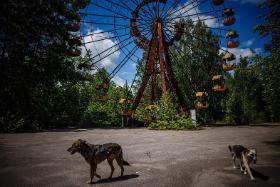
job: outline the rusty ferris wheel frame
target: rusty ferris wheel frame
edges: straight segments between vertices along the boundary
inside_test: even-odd
[[[171,91],[178,102],[181,110],[185,110],[187,107],[183,97],[182,93],[174,76],[170,56],[173,57],[169,48],[174,42],[179,41],[184,32],[184,24],[181,20],[189,20],[196,16],[196,19],[192,22],[204,21],[216,19],[221,22],[226,26],[234,24],[235,20],[234,16],[234,11],[228,8],[223,5],[224,0],[192,0],[185,2],[181,0],[108,0],[102,1],[92,0],[84,0],[89,3],[87,8],[80,11],[82,18],[81,23],[96,29],[96,26],[101,25],[107,28],[96,32],[81,32],[80,36],[83,38],[83,43],[86,49],[88,57],[91,61],[90,68],[94,69],[98,68],[98,63],[119,51],[125,55],[110,73],[109,78],[106,82],[110,81],[124,66],[129,61],[137,62],[141,57],[136,53],[139,48],[147,54],[147,59],[144,67],[144,71],[140,86],[136,93],[132,108],[133,113],[138,106],[149,81],[151,80],[152,87],[155,88],[157,74],[159,74],[162,93],[165,94],[167,90]],[[87,48],[88,44],[96,43],[108,40],[113,40],[117,41],[107,48],[92,54]],[[206,28],[218,31],[218,36],[222,38],[227,38],[223,32],[232,32],[232,30],[224,28],[219,25],[218,27],[212,27],[204,25]],[[202,12],[198,12],[197,7],[210,1],[211,10]],[[151,101],[155,100],[155,91],[153,88]],[[202,17],[203,15],[212,13],[215,15]],[[102,13],[93,11],[96,9],[101,9]],[[227,50],[220,48],[230,54]],[[101,35],[103,37],[95,37]],[[112,20],[111,22],[106,20]]]

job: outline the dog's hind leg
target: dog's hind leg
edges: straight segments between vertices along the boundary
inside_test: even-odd
[[[245,173],[246,175],[246,171],[247,171],[249,175],[251,180],[255,180],[255,179],[252,174],[249,166],[248,163],[246,156],[242,153],[242,157],[243,163],[245,167],[244,175]]]
[[[107,160],[109,164],[111,169],[111,173],[109,177],[107,178],[111,179],[115,168],[114,169],[113,162],[114,158],[112,158],[108,157]]]
[[[117,157],[116,160],[118,164],[121,169],[121,176],[123,176],[124,171],[123,162],[123,158],[121,157]]]

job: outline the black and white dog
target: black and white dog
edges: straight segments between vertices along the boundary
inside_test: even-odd
[[[244,146],[240,145],[235,145],[231,146],[229,145],[228,147],[232,155],[233,167],[236,168],[237,168],[236,163],[236,158],[240,160],[239,167],[240,165],[241,172],[243,172],[245,174],[249,173],[251,180],[255,180],[254,176],[252,174],[251,170],[249,166],[251,163],[252,161],[255,165],[256,164],[257,158],[257,153],[256,149],[250,148],[245,148]]]

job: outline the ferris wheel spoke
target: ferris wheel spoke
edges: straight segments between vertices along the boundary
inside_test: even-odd
[[[224,31],[228,31],[226,32],[231,31],[231,29],[227,29],[219,27],[210,27],[205,25],[201,25],[201,27],[212,29]]]
[[[106,1],[112,4],[112,5],[116,5],[116,6],[121,8],[125,10],[132,11],[132,9],[128,7],[121,2],[119,1],[121,4],[120,4],[115,1],[109,0],[104,0]]]
[[[165,12],[160,16],[164,19],[166,19],[170,16],[171,12],[175,11],[176,7],[179,5],[180,1],[181,0],[175,0],[177,1],[173,1],[175,2],[168,8],[166,12]]]
[[[108,26],[112,25],[124,27],[130,26],[128,25],[119,24],[111,23],[98,22],[86,20],[81,20],[80,22],[89,24],[102,25],[108,25]]]
[[[152,13],[153,11],[153,16],[156,17],[157,15],[157,9],[156,11],[157,7],[153,1],[152,4],[148,3],[147,6]],[[150,7],[151,4],[152,7]]]
[[[121,61],[114,69],[110,74],[109,76],[111,80],[117,73],[118,73],[127,62],[131,59],[132,55],[136,53],[137,49],[137,46],[134,47],[134,48],[129,51],[129,52]]]
[[[128,16],[124,15],[109,8],[103,6],[96,3],[91,2],[90,4],[95,5],[95,6],[100,8],[104,10],[108,10],[107,11],[115,14],[120,16],[125,17],[129,19],[130,19]]]
[[[222,35],[221,25],[219,23],[218,27],[221,28],[219,30],[219,34]],[[214,4],[212,3],[210,3],[212,8],[212,10],[216,10],[214,7]],[[222,22],[220,18],[218,18],[218,22],[221,23]],[[215,14],[217,16],[219,16],[218,12],[216,11]],[[223,5],[223,9],[225,9],[224,4]],[[221,42],[220,40],[220,44],[221,46]]]
[[[130,19],[130,18],[122,16],[110,15],[103,14],[89,13],[84,12],[80,12],[78,13],[84,16],[94,16],[98,17],[111,18],[126,19]]]
[[[199,2],[199,0],[194,0],[189,3],[188,6],[187,5],[184,9],[193,4],[193,6],[187,9],[188,10],[184,10],[182,9],[178,11],[174,11],[173,13],[169,15],[169,17],[173,17],[171,16],[175,14],[177,15],[175,17],[180,16],[187,14],[188,14],[188,12],[194,9],[195,7],[195,9],[199,6],[207,2],[209,0],[204,0]],[[194,6],[193,3],[194,3],[194,1],[196,1],[196,3]],[[180,11],[183,10],[183,12]],[[174,16],[173,18],[174,20]],[[177,14],[178,13],[180,14]]]
[[[93,43],[102,41],[107,40],[115,39],[116,38],[131,35],[128,33],[126,33],[121,35],[115,36],[107,37],[99,39],[94,40],[87,42],[84,43],[86,44]]]
[[[177,18],[182,18],[194,16],[204,15],[208,15],[206,14],[217,12],[222,11],[225,9],[221,9],[217,10],[213,10],[204,12],[197,12],[193,14],[183,15],[175,17]],[[218,17],[221,17],[217,15],[215,15]]]
[[[200,38],[193,35],[191,36],[196,39],[201,41],[202,43],[206,43],[205,42],[209,44],[212,44],[208,41],[206,41]],[[233,53],[227,50],[220,47],[215,48],[218,49],[219,49],[225,52],[233,54]],[[207,49],[206,46],[205,48]],[[208,51],[209,51],[209,50],[208,49]]]
[[[115,32],[113,31],[125,30],[131,27],[129,26],[125,26],[127,27],[120,27],[113,29],[103,31],[97,32],[93,32],[83,35],[81,35],[81,37],[85,37],[93,35],[103,34],[108,33]]]
[[[214,16],[216,17],[207,17],[203,19],[199,19],[191,21],[193,22],[200,22],[204,21],[211,20],[223,17],[221,16],[217,16],[219,17]]]
[[[144,14],[149,15],[149,19],[153,20],[155,16],[154,12],[155,14],[155,12],[156,11],[152,10],[149,4],[149,2],[146,7],[142,7],[143,13],[146,13]]]
[[[119,48],[125,47],[131,44],[131,42],[127,42],[129,43],[124,44],[121,46],[117,48],[112,51],[107,53],[107,54],[102,57],[101,54],[100,52],[97,56],[101,56],[101,59],[100,57],[97,61],[93,62],[93,65],[98,63],[110,56],[114,54],[115,53],[121,49]],[[92,58],[89,60],[93,60],[93,56]]]
[[[131,36],[129,37],[128,37],[124,39],[110,47],[103,51],[94,56],[89,60],[91,60],[99,56],[100,55],[105,53],[106,52],[110,51],[112,49],[117,48],[117,46],[121,45],[122,44],[132,38]],[[115,52],[119,50],[118,48],[117,50]]]
[[[153,16],[149,11],[145,10],[145,6],[144,8],[143,6],[141,10],[146,14],[144,14],[140,11],[139,13],[138,11],[139,17],[141,16],[143,20],[143,17],[149,17],[147,18],[151,20],[152,18],[153,20]],[[136,1],[137,0],[131,0],[132,3],[136,6],[137,6],[141,3]]]
[[[145,32],[144,30],[140,32],[143,32],[143,35],[147,38],[149,38],[152,34],[152,32],[151,34],[149,30]],[[130,51],[126,48],[121,48],[121,52],[122,50],[124,54],[127,55],[127,54],[125,53]],[[132,56],[136,58],[136,59],[140,59],[140,57],[136,55],[135,56],[135,52]],[[132,61],[136,63],[136,61],[131,59]]]
[[[187,3],[188,4],[181,6],[183,7],[179,7],[179,9],[177,9],[178,3],[179,5],[180,0],[178,0],[178,2],[175,7],[174,5],[173,8],[171,11],[169,10],[165,13],[168,13],[163,17],[167,18],[165,17],[170,17],[174,14],[181,11],[182,10],[186,8],[191,5],[192,1]]]
[[[168,40],[169,42],[171,40],[173,32],[169,29],[168,28],[164,28],[165,33]],[[170,33],[170,34],[169,35],[169,33]]]

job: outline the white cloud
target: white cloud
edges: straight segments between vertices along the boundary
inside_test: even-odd
[[[223,50],[227,50],[228,51],[232,53],[236,56],[236,63],[239,63],[240,61],[240,57],[251,57],[257,55],[255,54],[260,54],[262,50],[261,48],[249,49],[251,48],[235,48],[231,49],[221,48],[224,49],[219,51],[221,52],[219,53],[226,53]]]
[[[117,42],[110,39],[103,39],[111,36],[107,33],[101,33],[102,31],[101,29],[97,29],[96,31],[86,33],[90,36],[88,36],[84,37],[84,41],[86,44],[86,48],[91,51],[91,55],[92,57],[96,56],[93,61],[99,61],[99,59],[103,59],[98,63],[99,66],[107,68],[111,68],[115,67],[115,66],[114,62],[117,60],[120,55],[120,53],[117,49],[119,48],[116,46],[109,50],[103,53],[102,52],[117,44]],[[83,49],[83,55],[87,54],[86,53],[86,51],[84,47]],[[108,54],[112,53],[111,55]],[[109,55],[108,57],[105,56]],[[100,41],[97,40],[102,40]]]
[[[250,39],[246,41],[245,40],[242,44],[242,46],[246,47],[250,47],[255,41],[255,39],[253,38],[251,39]]]
[[[113,77],[112,82],[113,80],[116,84],[116,85],[124,87],[123,86],[125,85],[126,81],[117,75]]]
[[[259,4],[263,3],[265,0],[229,0],[232,1],[238,2],[242,4],[249,3],[258,5]]]
[[[174,22],[179,21],[181,16],[183,19],[188,18],[195,22],[196,24],[198,21],[199,20],[203,20],[204,23],[209,27],[218,27],[220,24],[218,20],[219,19],[214,18],[214,16],[207,15],[203,15],[200,9],[198,8],[197,3],[198,2],[193,2],[191,5],[189,1],[186,2],[186,3],[178,7],[173,15]],[[177,18],[178,16],[179,18]]]

